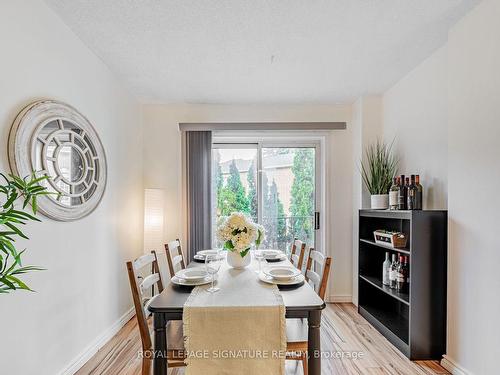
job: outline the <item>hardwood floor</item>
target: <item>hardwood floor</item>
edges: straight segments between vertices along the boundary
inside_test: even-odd
[[[326,375],[363,374],[378,375],[382,374],[403,375],[426,375],[449,374],[437,361],[411,362],[400,353],[362,317],[358,314],[355,306],[351,304],[328,304],[323,314],[321,335],[322,339],[322,351],[326,353],[343,354],[343,358],[324,358],[322,362],[322,373]],[[139,333],[135,317],[123,329],[77,372],[77,375],[141,375],[141,360],[137,357],[141,347]],[[298,361],[287,361],[287,375],[302,375],[302,367]],[[169,370],[169,375],[181,375],[185,372],[182,368]],[[361,353],[357,359],[348,353]]]

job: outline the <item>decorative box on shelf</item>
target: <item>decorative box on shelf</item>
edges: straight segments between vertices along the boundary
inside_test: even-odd
[[[376,243],[388,245],[392,246],[394,248],[405,248],[407,241],[407,237],[404,233],[400,232],[389,231],[383,230],[375,230],[374,233],[374,238]]]

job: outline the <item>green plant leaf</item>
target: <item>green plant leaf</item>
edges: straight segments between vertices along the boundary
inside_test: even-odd
[[[0,276],[0,283],[2,283],[6,285],[9,289],[15,290],[17,289],[14,283],[11,282],[6,276],[2,276],[1,278]]]
[[[22,178],[11,174],[8,178],[4,173],[0,173],[5,182],[0,185],[0,194],[4,195],[4,202],[0,209],[0,293],[4,294],[10,291],[22,289],[31,291],[31,288],[22,281],[17,275],[35,271],[43,270],[44,269],[36,266],[22,266],[22,257],[25,250],[18,252],[14,244],[17,237],[29,239],[18,226],[27,224],[28,221],[41,221],[35,216],[38,210],[37,197],[42,195],[55,194],[48,192],[44,186],[38,184],[49,177],[46,176],[36,177],[36,173]],[[15,209],[16,201],[23,201],[23,209]],[[26,208],[29,203],[32,214],[28,213]]]
[[[255,242],[255,243],[258,247],[261,243],[262,237],[262,233],[260,229],[257,231],[258,235],[258,236]]]
[[[36,214],[37,212],[37,201],[36,196],[33,196],[32,199],[32,204],[31,202],[33,213]]]
[[[13,231],[19,236],[25,239],[29,239],[23,232],[14,225],[13,224],[8,222],[9,223],[5,223],[5,226],[9,227]]]
[[[5,180],[7,184],[9,184],[9,180],[6,176],[6,175],[0,172],[0,176]]]
[[[45,269],[40,267],[32,266],[23,266],[25,267],[21,267],[11,272],[12,275],[18,274],[22,274],[33,271],[43,271],[47,269]]]
[[[6,202],[3,206],[4,209],[6,209],[12,206],[13,202],[17,199],[18,195],[18,193],[14,191],[15,192],[12,192],[10,196]]]
[[[19,253],[14,255],[14,262],[5,272],[5,274],[14,274],[14,270],[15,271],[17,266],[22,266],[21,262],[21,258],[22,252],[23,254],[25,250],[24,250]],[[19,269],[18,267],[17,269]]]
[[[9,254],[13,256],[15,258],[17,255],[18,254],[16,249],[12,243],[8,242],[3,242],[3,240],[0,244],[0,247],[5,254],[9,255]]]
[[[10,275],[6,276],[7,279],[18,285],[19,288],[17,289],[22,289],[32,291],[27,285],[18,278],[14,276]]]
[[[38,221],[39,221],[39,219],[32,215],[26,212],[21,211],[12,209],[12,210],[8,211],[20,218],[33,220]]]
[[[40,182],[49,179],[49,176],[43,175],[45,176],[37,177],[39,178],[34,178],[26,185],[29,187],[34,186],[32,185],[36,185]],[[44,187],[40,186],[38,186],[42,188],[42,189],[46,189]],[[33,177],[35,176],[34,174]]]

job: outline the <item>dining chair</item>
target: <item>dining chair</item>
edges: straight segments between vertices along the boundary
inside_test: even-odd
[[[186,268],[179,238],[174,241],[171,241],[165,244],[165,251],[168,263],[169,271],[172,278],[178,270]],[[174,255],[171,255],[173,251]]]
[[[331,265],[331,258],[327,257],[323,254],[315,250],[311,247],[309,252],[305,276],[306,280],[311,284],[318,295],[323,301],[326,291],[328,278]]]
[[[305,251],[306,244],[296,238],[295,238],[292,244],[290,258],[291,263],[298,269],[302,272],[302,268]],[[299,251],[297,255],[297,250]]]
[[[152,250],[151,254],[146,254],[132,261],[127,262],[127,267],[129,279],[142,345],[142,375],[150,375],[152,361],[154,358],[154,351],[147,318],[150,314],[148,307],[154,297],[163,291],[163,284],[159,270],[156,252]],[[168,345],[167,350],[167,355],[168,367],[178,367],[185,366],[184,361],[184,353],[182,321],[169,321],[166,328],[167,340]],[[151,296],[144,295],[150,290],[153,291]],[[145,270],[150,271],[150,275],[144,276]],[[157,294],[154,294],[154,285],[156,285]]]
[[[286,359],[297,360],[301,360],[304,374],[307,374],[307,357],[308,343],[307,339],[308,335],[308,328],[307,321],[303,319],[286,319],[287,348],[287,354]],[[306,268],[306,279],[311,285],[322,300],[324,300],[328,281],[331,264],[331,258],[324,255],[310,247]]]

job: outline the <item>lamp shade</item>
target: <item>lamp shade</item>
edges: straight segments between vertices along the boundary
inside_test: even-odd
[[[144,202],[144,252],[149,252],[153,250],[160,251],[163,249],[164,221],[164,191],[161,189],[145,189]]]

